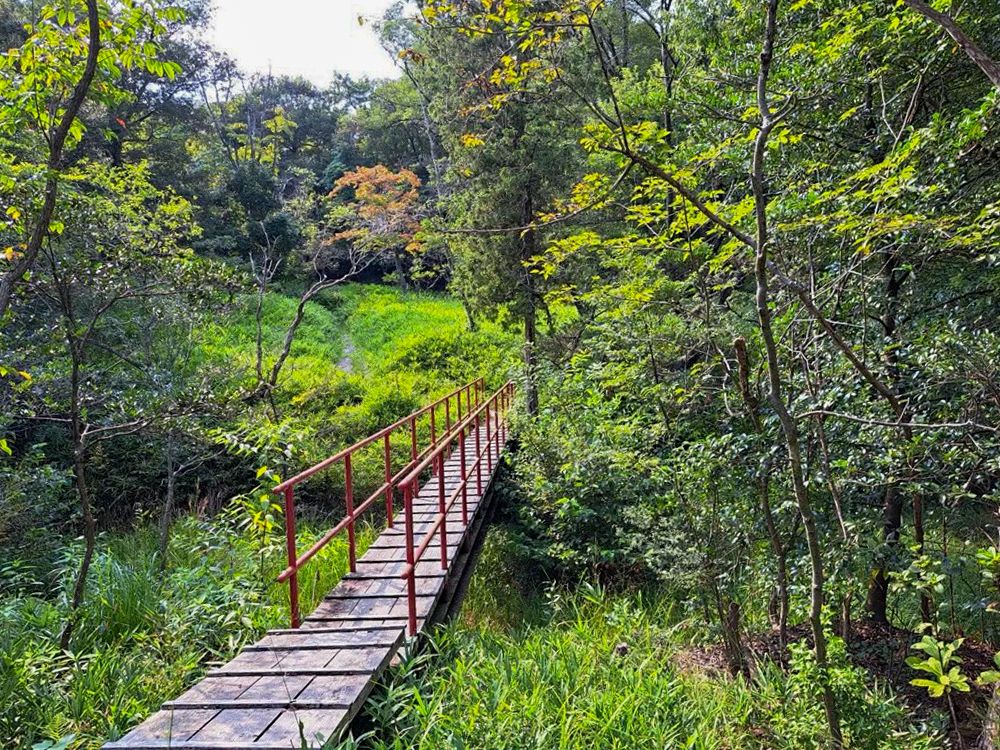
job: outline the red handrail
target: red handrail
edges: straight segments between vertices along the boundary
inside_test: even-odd
[[[450,445],[456,431],[451,428],[451,400],[456,400],[458,413],[462,414],[462,395],[465,395],[466,413],[472,412],[474,396],[476,408],[480,405],[485,389],[484,379],[478,378],[311,467],[277,485],[273,491],[284,495],[288,565],[276,579],[280,582],[289,581],[291,627],[296,629],[300,623],[297,571],[346,527],[348,534],[350,570],[356,572],[356,554],[355,523],[358,517],[380,497],[384,495],[386,503],[387,527],[393,527],[393,492],[405,474],[409,482],[410,469],[441,445]],[[341,461],[344,463],[346,516],[302,555],[298,556],[296,550],[294,489],[297,484]],[[382,439],[385,482],[359,506],[354,506],[352,454]],[[391,464],[391,435],[397,430],[408,426],[410,434],[410,462],[394,475]],[[429,413],[430,429],[430,444],[418,452],[417,419]],[[437,437],[435,424],[437,407],[444,404],[448,429],[445,435]]]
[[[497,462],[499,460],[502,443],[506,442],[509,428],[505,417],[513,402],[514,384],[509,380],[503,387],[456,424],[450,433],[453,437],[437,446],[401,480],[400,484],[404,489],[404,508],[406,528],[406,565],[399,578],[407,580],[408,628],[411,636],[416,635],[417,629],[415,576],[416,566],[431,543],[435,534],[440,530],[441,569],[448,570],[447,514],[461,496],[463,526],[468,524],[467,489],[472,469],[476,471],[478,494],[482,494],[482,463],[484,454],[487,458],[488,476],[493,472],[493,448],[495,442]],[[413,501],[420,494],[417,485],[420,474],[429,467],[434,467],[438,477],[438,512],[433,523],[416,547],[413,530]],[[445,501],[444,461],[456,433],[459,441],[461,479],[449,498]],[[466,461],[465,437],[470,428],[475,429],[476,459],[470,467]],[[480,419],[484,414],[487,437],[485,448],[480,446]]]

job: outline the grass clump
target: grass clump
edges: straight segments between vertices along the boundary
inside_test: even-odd
[[[97,749],[106,741],[117,739],[168,700],[201,678],[208,663],[231,659],[242,646],[259,638],[267,628],[288,626],[287,587],[273,582],[284,565],[284,549],[277,535],[261,536],[249,533],[239,525],[238,509],[207,521],[188,516],[176,524],[169,551],[167,571],[160,570],[156,529],[147,525],[126,534],[102,536],[89,581],[86,601],[68,653],[59,650],[58,645],[79,552],[78,545],[68,545],[55,599],[27,596],[6,597],[0,611],[0,748],[28,750],[36,743],[74,735],[73,748]],[[308,613],[348,568],[346,539],[338,538],[317,555],[315,563],[300,578],[301,607]],[[328,519],[305,520],[298,537],[300,550],[315,542],[329,525]],[[371,526],[358,529],[359,550],[363,551],[376,535]]]
[[[491,750],[622,750],[641,747],[701,750],[796,750],[828,746],[816,693],[820,682],[805,646],[796,650],[789,670],[763,660],[749,677],[733,677],[709,657],[711,634],[679,614],[684,608],[667,593],[614,595],[596,586],[583,585],[574,592],[525,588],[526,576],[510,577],[518,568],[516,546],[508,535],[493,533],[477,569],[461,620],[439,631],[426,653],[409,658],[390,678],[385,689],[368,703],[373,732],[357,743],[372,750],[432,749]],[[841,646],[833,646],[831,674],[842,710],[848,747],[869,750],[927,750],[944,747],[938,732],[910,727],[907,714],[890,693],[868,684],[864,673],[848,664]],[[519,623],[512,615],[517,609],[529,615]]]

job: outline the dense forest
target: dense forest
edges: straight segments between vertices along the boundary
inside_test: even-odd
[[[995,0],[416,0],[360,22],[377,35],[400,75],[388,81],[333,74],[325,89],[302,79],[247,72],[205,41],[211,0],[0,0],[0,746],[28,750],[95,748],[118,737],[285,616],[283,508],[271,486],[475,377],[519,383],[513,442],[499,487],[499,507],[461,615],[389,673],[343,748],[1000,748],[1000,7]],[[331,481],[305,492],[298,538],[306,546],[344,514],[343,488]],[[347,569],[345,545],[336,540],[303,590],[303,607],[314,605]],[[385,522],[376,511],[359,538],[366,545]]]

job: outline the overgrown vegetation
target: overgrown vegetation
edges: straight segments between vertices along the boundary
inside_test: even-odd
[[[252,481],[258,465],[300,467],[416,408],[431,395],[452,386],[451,376],[475,366],[466,337],[497,364],[508,358],[506,336],[499,328],[468,334],[461,304],[436,294],[404,293],[392,288],[352,286],[310,304],[284,373],[282,409],[295,419],[294,432],[285,424],[257,424],[235,414],[213,430],[220,445],[191,476],[180,477],[166,560],[160,556],[160,525],[155,504],[140,504],[117,511],[128,515],[96,538],[94,557],[73,633],[65,651],[59,647],[83,546],[60,532],[73,522],[70,477],[52,462],[52,446],[40,444],[3,473],[5,542],[0,551],[0,654],[0,699],[5,707],[0,723],[0,745],[28,749],[38,742],[72,736],[71,747],[93,748],[118,737],[199,678],[210,663],[226,661],[270,627],[287,626],[287,588],[274,582],[286,563],[281,507],[265,496],[276,475],[271,470]],[[252,382],[254,325],[246,310],[253,302],[237,299],[223,315],[204,322],[193,359],[227,371],[235,383]],[[300,579],[301,607],[308,612],[347,570],[346,538],[337,538]],[[306,495],[306,520],[299,519],[298,549],[306,549],[344,512],[337,485],[326,484]],[[268,296],[263,337],[269,352],[279,348],[286,314],[297,301],[276,291]],[[118,480],[139,483],[146,467],[121,468],[122,451],[101,458],[126,476]],[[344,372],[345,342],[366,341],[352,356],[351,372]],[[374,525],[359,528],[359,551],[375,537]],[[214,467],[217,485],[212,485],[205,467]]]
[[[205,0],[0,1],[0,194],[0,517],[5,693],[13,709],[0,741],[26,748],[37,738],[91,747],[136,721],[164,691],[261,628],[281,598],[270,585],[282,519],[268,484],[379,428],[459,383],[484,374],[491,385],[519,377],[516,452],[504,503],[517,553],[489,567],[508,593],[483,588],[468,610],[476,626],[449,630],[429,664],[404,672],[377,712],[371,744],[785,746],[849,747],[996,746],[1000,729],[1000,690],[993,657],[1000,646],[1000,366],[1000,202],[1000,8],[994,0],[765,0],[428,0],[392,6],[372,27],[400,69],[398,81],[358,81],[339,75],[323,90],[301,79],[247,74],[200,38],[212,12]],[[340,508],[340,479],[326,476],[301,494],[318,528]],[[523,598],[509,576],[514,568],[559,594]],[[719,661],[718,672],[680,665],[694,643]],[[358,459],[360,484],[380,484],[378,462]]]
[[[375,730],[359,742],[366,748],[483,748],[589,748],[676,747],[697,750],[794,750],[821,745],[823,718],[817,694],[816,664],[803,643],[793,649],[788,670],[766,659],[756,664],[751,676],[730,676],[715,641],[701,623],[688,618],[668,589],[648,597],[639,593],[615,594],[588,583],[573,591],[557,587],[532,589],[504,572],[519,559],[517,548],[501,528],[491,533],[460,621],[438,632],[424,653],[413,655],[390,675],[386,687],[370,702],[367,711]],[[858,748],[943,748],[944,717],[934,716],[918,726],[885,686],[848,662],[842,641],[832,641],[830,677],[842,712],[847,742]]]

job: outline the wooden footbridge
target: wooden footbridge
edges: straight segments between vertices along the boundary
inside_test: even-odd
[[[107,750],[128,748],[208,750],[227,748],[274,750],[320,747],[338,741],[401,646],[457,606],[463,579],[487,510],[490,487],[508,438],[507,415],[513,403],[514,387],[510,382],[489,396],[481,379],[467,385],[275,487],[284,497],[289,565],[277,580],[289,584],[290,627],[269,633],[160,710],[120,740],[104,745]],[[295,545],[295,490],[302,482],[336,465],[343,471],[346,517],[300,556]],[[310,615],[300,618],[298,599],[298,572],[339,533],[347,533],[351,570]],[[360,514],[384,499],[386,528],[361,557],[356,558],[355,525]],[[380,452],[384,482],[355,508],[354,495],[358,459],[374,452]],[[394,499],[403,496],[402,516],[394,512]]]

